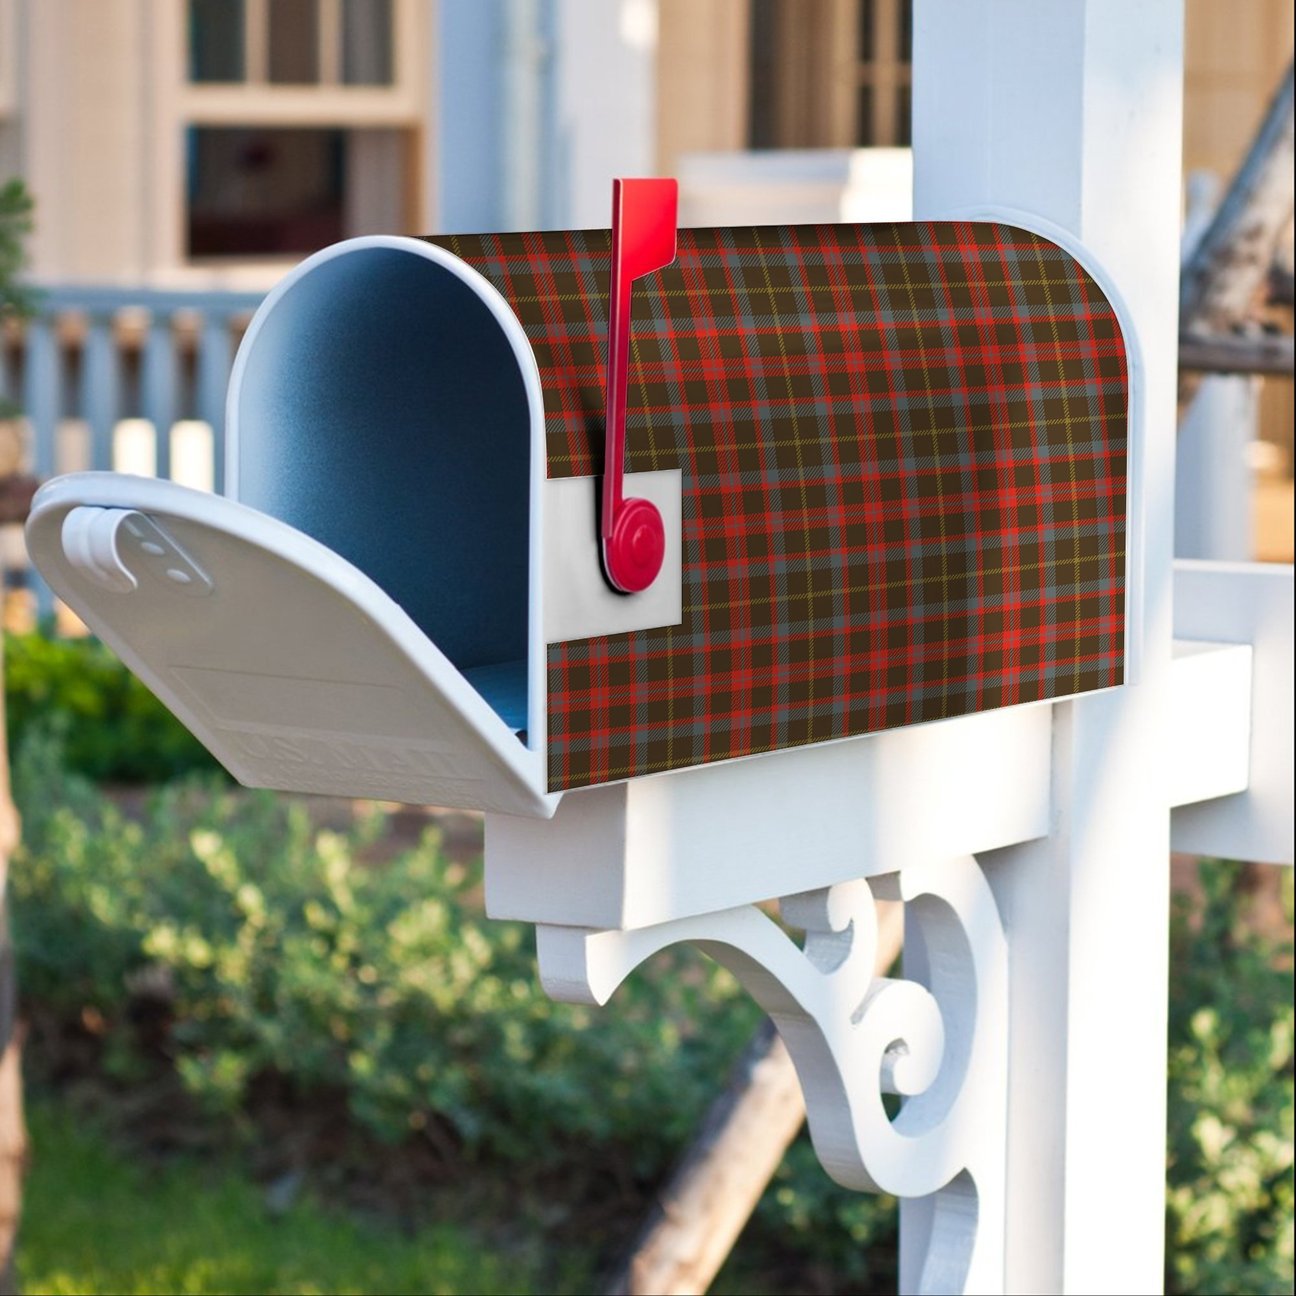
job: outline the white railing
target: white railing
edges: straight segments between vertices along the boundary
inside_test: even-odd
[[[261,294],[228,292],[195,292],[62,285],[40,289],[36,314],[6,338],[0,352],[0,391],[22,409],[26,431],[26,467],[40,480],[75,470],[116,470],[170,478],[201,489],[223,490],[225,392],[234,351]],[[34,581],[40,615],[48,614],[54,605],[42,582]],[[10,556],[15,566],[24,562],[21,553]]]

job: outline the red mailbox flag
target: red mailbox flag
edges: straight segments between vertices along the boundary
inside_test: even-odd
[[[646,589],[659,573],[665,550],[665,535],[661,514],[649,500],[624,498],[626,396],[631,314],[631,289],[633,281],[668,265],[676,257],[678,184],[674,179],[616,179],[613,183],[612,254],[607,358],[605,455],[602,500],[601,536],[604,567],[609,580],[620,591],[632,594]]]

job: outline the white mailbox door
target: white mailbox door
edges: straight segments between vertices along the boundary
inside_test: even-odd
[[[59,479],[38,493],[28,525],[29,550],[56,593],[126,662],[243,784],[280,790],[378,798],[549,817],[557,800],[545,791],[542,734],[520,734],[506,720],[526,703],[495,710],[389,596],[354,566],[297,530],[237,503],[157,480],[88,472]]]

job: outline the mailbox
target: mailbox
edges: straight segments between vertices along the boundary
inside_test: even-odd
[[[547,816],[570,790],[1121,685],[1125,664],[1128,363],[1116,311],[1091,272],[1047,237],[998,222],[910,223],[680,230],[668,249],[646,271],[607,230],[350,240],[309,257],[266,298],[247,332],[231,375],[227,426],[229,499],[119,474],[78,474],[50,481],[37,496],[28,528],[30,554],[54,590],[138,673],[242,783]],[[627,501],[656,516],[630,538],[652,572],[632,591],[609,573],[609,513]]]

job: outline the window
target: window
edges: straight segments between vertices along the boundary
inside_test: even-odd
[[[344,237],[345,189],[345,132],[333,129],[194,128],[188,134],[188,253],[191,258],[301,254]]]
[[[390,86],[394,80],[394,25],[393,0],[188,0],[189,81],[195,85],[350,86]]]
[[[342,81],[349,85],[380,85],[390,83],[393,73],[393,18],[390,0],[342,0]]]
[[[182,4],[167,0],[157,6],[160,57],[170,56],[174,79],[159,98],[162,112],[175,128],[158,131],[157,172],[182,176],[169,206],[158,205],[167,263],[293,260],[334,241],[361,234],[414,232],[421,228],[421,136],[426,120],[424,73],[428,22],[426,0],[188,0]]]
[[[318,0],[271,0],[268,11],[268,80],[273,84],[319,84],[321,77],[320,40],[320,16]]]
[[[245,78],[245,50],[244,35],[246,18],[244,0],[189,0],[189,42],[190,80],[199,83],[239,82]]]
[[[749,142],[753,148],[900,146],[910,143],[912,0],[751,0]]]
[[[215,127],[190,127],[187,143],[187,206],[186,251],[189,259],[296,257],[347,237],[369,232],[398,232],[404,227],[410,200],[405,165],[407,142],[403,131],[378,129]]]

